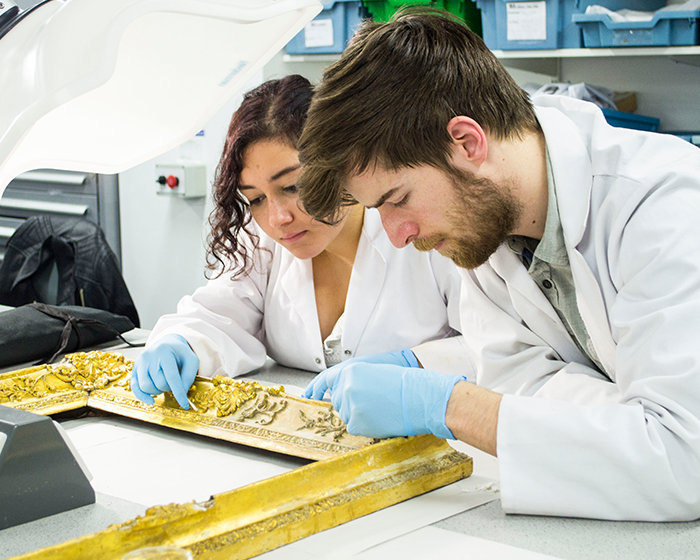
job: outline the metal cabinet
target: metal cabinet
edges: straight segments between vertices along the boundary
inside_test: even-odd
[[[54,170],[37,170],[22,174],[9,184],[0,199],[0,263],[9,239],[16,229],[29,217],[44,214],[87,219],[100,226],[104,233],[121,266],[121,249],[118,180],[119,176]]]

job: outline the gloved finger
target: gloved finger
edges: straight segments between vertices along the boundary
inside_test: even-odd
[[[181,376],[179,364],[173,354],[166,354],[160,358],[160,369],[170,390],[178,403],[184,410],[189,410],[189,403],[187,397],[187,390],[189,386],[185,389]]]
[[[135,397],[142,402],[146,404],[151,405],[155,402],[152,396],[142,391],[138,380],[138,376],[134,370],[131,375],[130,382],[131,389]]]
[[[157,366],[149,368],[149,372],[150,378],[157,391],[157,392],[150,394],[157,394],[169,391],[171,390],[161,364],[162,360],[162,357],[158,359]],[[179,377],[179,370],[177,373]]]
[[[346,425],[350,424],[352,408],[350,401],[345,394],[338,390],[332,397],[332,401],[333,407]]]
[[[359,421],[355,417],[351,417],[346,423],[348,433],[355,436],[370,437],[383,437],[381,436],[376,436],[375,432],[370,432],[364,424],[363,422]]]
[[[344,415],[349,416],[349,408],[350,404],[349,400],[349,396],[345,390],[345,376],[343,371],[337,377],[331,390],[331,403],[345,423],[347,423],[347,419],[341,413],[342,409]]]
[[[325,375],[325,381],[327,385],[328,389],[332,395],[337,388],[340,380],[345,370],[345,364],[341,363],[326,370]]]
[[[183,385],[186,391],[191,387],[195,379],[199,369],[200,361],[196,354],[193,351],[185,353],[182,357],[181,372],[181,377]]]
[[[310,382],[308,383],[301,396],[308,399],[313,398],[314,388],[322,374],[322,373],[317,374],[315,378]]]
[[[138,357],[131,375],[136,377],[136,381],[140,390],[145,393],[151,395],[157,395],[163,392],[155,386],[150,372],[158,370],[158,364],[157,360],[152,360],[150,354],[144,353]]]
[[[399,353],[401,357],[401,361],[405,362],[405,366],[412,368],[419,368],[421,367],[419,363],[417,358],[414,353],[410,348],[405,348]]]
[[[315,400],[322,400],[326,392],[329,388],[328,375],[331,370],[330,369],[319,373],[309,386],[305,394],[309,392],[309,389],[311,389],[310,394],[307,398],[311,398]]]

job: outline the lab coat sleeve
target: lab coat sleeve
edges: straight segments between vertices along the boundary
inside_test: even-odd
[[[463,375],[471,382],[476,382],[476,372],[473,361],[462,335],[458,335],[428,342],[411,349],[424,369],[448,375]]]
[[[441,339],[426,342],[411,349],[424,368],[430,370],[449,375],[462,375],[472,382],[476,382],[476,369],[468,347],[461,332],[460,303],[462,280],[456,266],[453,262],[436,251],[431,251],[430,256],[431,264],[436,283],[446,304],[448,323],[452,330],[452,336]]]
[[[501,403],[498,426],[498,450],[503,508],[508,512],[600,518],[618,520],[670,521],[689,520],[700,518],[700,345],[697,340],[700,326],[700,194],[681,189],[676,192],[651,194],[648,203],[640,205],[623,227],[613,223],[608,232],[607,260],[611,263],[609,275],[617,290],[608,309],[611,331],[617,342],[614,379],[620,394],[620,403],[597,405],[578,402],[505,395]],[[551,372],[539,380],[543,385]]]
[[[246,373],[264,365],[267,354],[262,338],[262,331],[266,275],[253,268],[250,273],[232,280],[230,273],[226,273],[196,290],[193,295],[183,297],[178,304],[176,313],[161,317],[154,328],[147,345],[166,334],[179,334],[186,339],[200,360],[199,376],[208,377],[223,375],[234,376]]]

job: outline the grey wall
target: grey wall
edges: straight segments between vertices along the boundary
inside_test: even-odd
[[[175,311],[177,303],[182,296],[191,293],[206,282],[204,274],[205,256],[205,238],[208,231],[207,220],[211,207],[209,197],[189,199],[156,194],[156,174],[155,165],[190,161],[204,163],[207,171],[207,186],[211,185],[221,152],[226,132],[232,113],[240,105],[241,95],[237,95],[204,127],[204,136],[193,138],[179,147],[138,166],[119,174],[120,207],[122,243],[122,268],[124,277],[140,316],[142,328],[152,328],[161,315]],[[262,82],[261,72],[243,90],[249,89]]]

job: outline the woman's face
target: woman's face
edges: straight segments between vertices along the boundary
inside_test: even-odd
[[[342,222],[333,227],[314,220],[299,207],[296,182],[301,173],[297,150],[285,142],[269,139],[256,142],[247,147],[243,154],[243,167],[240,177],[240,191],[249,202],[253,219],[267,235],[290,251],[296,257],[302,259],[313,258],[325,250],[336,237],[342,228]]]

